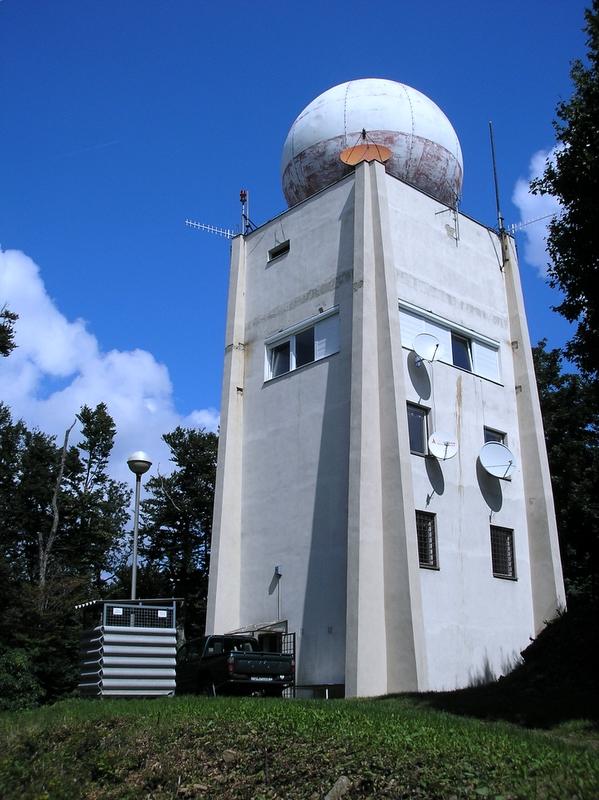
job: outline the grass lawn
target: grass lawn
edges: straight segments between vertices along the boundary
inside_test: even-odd
[[[253,798],[323,798],[341,775],[352,783],[343,798],[356,798],[529,798],[537,800],[596,800],[599,796],[599,748],[591,723],[571,722],[548,731],[529,731],[507,723],[475,720],[424,706],[412,697],[351,701],[292,701],[259,699],[182,697],[145,701],[68,700],[37,710],[0,714],[0,796],[2,800],[34,798],[152,799],[173,798]]]

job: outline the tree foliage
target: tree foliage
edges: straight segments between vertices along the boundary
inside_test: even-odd
[[[182,613],[186,636],[202,634],[204,632],[217,449],[217,435],[202,430],[178,428],[162,437],[170,449],[175,468],[169,476],[158,475],[149,479],[146,486],[148,497],[142,504],[142,528],[143,542],[140,552],[145,563],[140,576],[140,585],[147,596],[157,596],[150,593],[150,588],[164,595],[183,598]]]
[[[11,311],[4,305],[0,310],[0,356],[8,356],[16,346],[14,338],[14,322],[18,319],[18,315]]]
[[[107,465],[115,434],[114,424],[104,403],[93,409],[84,406],[77,417],[81,427],[81,439],[76,447],[68,444],[68,435],[60,447],[53,436],[29,428],[21,421],[13,422],[9,409],[0,403],[0,604],[4,612],[0,617],[0,653],[4,654],[2,664],[33,665],[31,679],[21,678],[13,685],[25,696],[37,696],[36,685],[45,700],[57,697],[72,688],[77,678],[79,629],[74,610],[75,603],[97,595],[105,575],[112,570],[130,502],[130,489],[107,476]],[[4,683],[12,686],[5,676]]]
[[[595,378],[599,377],[599,227],[597,223],[597,198],[599,194],[599,0],[593,0],[592,8],[585,12],[588,53],[588,64],[575,60],[570,71],[575,91],[570,99],[559,103],[556,110],[557,119],[554,124],[557,146],[554,159],[547,163],[543,176],[532,183],[533,193],[554,195],[561,202],[562,214],[550,223],[547,245],[551,261],[548,271],[550,286],[560,288],[565,298],[555,309],[567,319],[577,323],[576,330],[566,349],[566,355],[582,370]]]
[[[544,339],[533,350],[551,474],[566,588],[569,598],[598,599],[599,584],[599,407],[597,403],[597,383],[582,374],[563,372],[563,353],[558,349],[547,351]]]

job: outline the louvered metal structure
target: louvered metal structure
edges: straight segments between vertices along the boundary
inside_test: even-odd
[[[81,695],[91,697],[141,697],[171,695],[175,694],[176,678],[176,599],[142,599],[127,601],[94,601],[76,607],[83,612],[85,629],[81,638],[81,665],[79,691]]]

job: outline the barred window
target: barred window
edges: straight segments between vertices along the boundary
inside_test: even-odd
[[[436,529],[435,520],[435,515],[427,512],[420,511],[416,511],[416,522],[419,562],[420,566],[425,568],[438,569]]]
[[[491,526],[491,551],[493,576],[503,578],[516,579],[514,554],[513,539],[513,530],[495,526]]]

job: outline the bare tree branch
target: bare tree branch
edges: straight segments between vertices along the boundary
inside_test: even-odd
[[[40,605],[43,609],[46,600],[45,595],[45,590],[48,566],[51,553],[57,534],[60,516],[58,502],[58,497],[64,472],[69,436],[77,420],[75,419],[71,426],[66,429],[64,439],[59,466],[52,498],[52,513],[53,511],[52,523],[49,535],[45,541],[42,532],[38,532]]]
[[[159,469],[159,464],[157,467],[157,477],[159,478],[164,494],[174,507],[179,513],[183,513],[182,509],[177,505],[172,497],[169,493],[166,487],[165,481]]]

